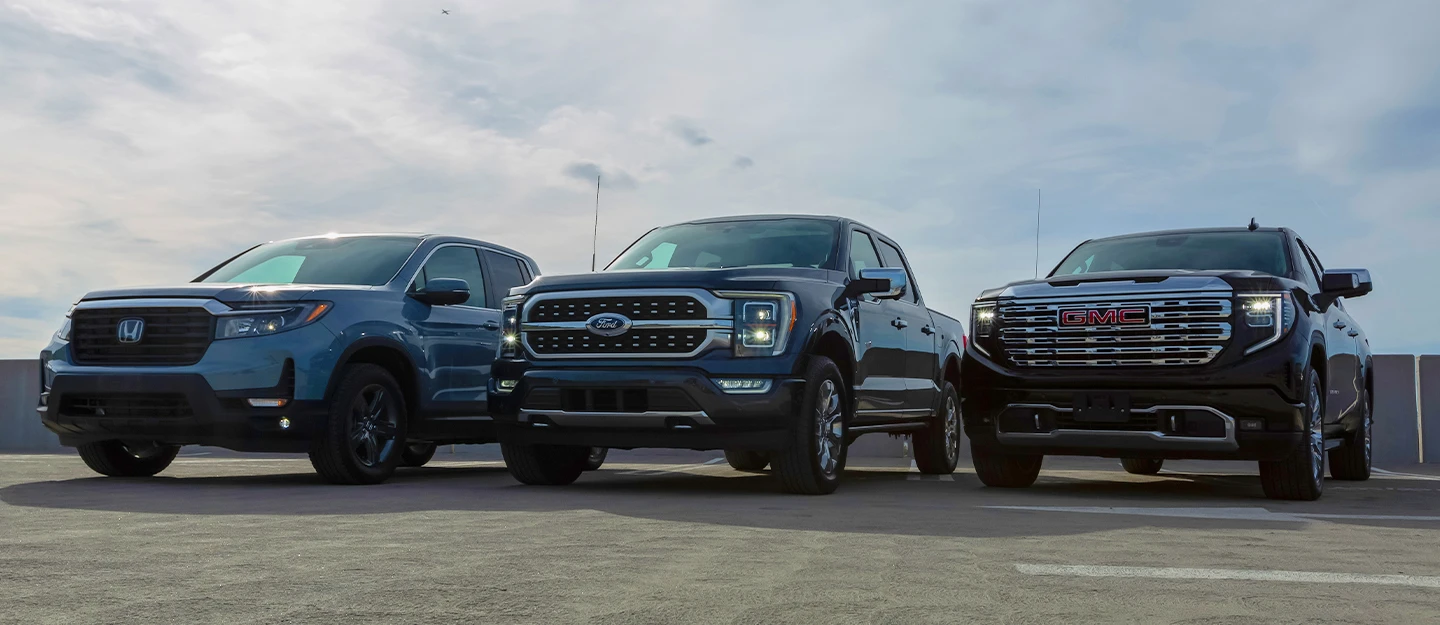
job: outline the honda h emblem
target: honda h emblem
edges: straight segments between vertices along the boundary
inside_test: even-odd
[[[137,343],[142,339],[144,328],[144,323],[143,319],[137,318],[127,318],[119,321],[117,329],[117,338],[120,343]]]

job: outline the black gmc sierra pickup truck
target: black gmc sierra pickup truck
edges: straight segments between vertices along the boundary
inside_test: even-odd
[[[723,449],[730,464],[740,470],[759,470],[770,464],[786,492],[817,494],[833,493],[845,465],[847,445],[866,432],[911,434],[918,468],[925,473],[952,473],[959,451],[958,383],[964,324],[927,308],[899,245],[870,227],[842,218],[806,216],[754,216],[705,220],[655,229],[643,236],[600,273],[544,277],[512,291],[502,310],[504,344],[493,371],[491,400],[505,459],[513,477],[526,484],[569,484],[581,474],[590,447]]]
[[[1291,229],[1260,228],[1253,222],[1249,228],[1186,230],[1128,235],[1082,242],[1044,279],[1018,282],[982,293],[972,307],[971,343],[965,353],[961,390],[964,421],[978,477],[989,486],[1026,487],[1036,480],[1044,454],[1119,457],[1128,472],[1142,474],[1158,473],[1165,458],[1258,460],[1264,494],[1277,499],[1313,500],[1321,496],[1327,451],[1333,479],[1364,480],[1370,476],[1372,384],[1371,355],[1366,337],[1344,308],[1343,299],[1368,294],[1373,286],[1367,270],[1325,270],[1314,252]]]

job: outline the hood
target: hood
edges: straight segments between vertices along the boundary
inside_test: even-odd
[[[339,291],[358,291],[372,290],[371,286],[286,284],[282,285],[212,283],[188,283],[183,285],[167,286],[131,287],[93,291],[83,296],[82,301],[147,298],[198,299],[214,299],[225,303],[270,302],[291,302],[309,299],[317,293]]]
[[[1017,298],[1152,293],[1207,291],[1249,291],[1281,288],[1288,289],[1294,284],[1287,279],[1264,273],[1248,270],[1218,270],[1204,271],[1182,270],[1139,270],[1131,271],[1097,272],[1086,274],[1053,276],[1048,278],[1015,282],[1000,288],[984,291],[978,299],[1005,297]]]
[[[721,269],[618,270],[592,273],[542,276],[529,284],[512,290],[512,294],[531,294],[560,291],[647,288],[700,288],[714,290],[762,290],[776,288],[777,283],[801,280],[828,283],[837,282],[839,273],[824,269],[802,268],[731,268]]]

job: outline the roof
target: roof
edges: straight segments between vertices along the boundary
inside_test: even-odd
[[[1085,241],[1101,241],[1131,238],[1180,235],[1185,234],[1234,232],[1242,233],[1253,232],[1261,232],[1282,233],[1289,232],[1289,228],[1279,227],[1260,227],[1253,231],[1246,227],[1211,227],[1205,228],[1177,229],[1124,234],[1105,237],[1099,237]]]
[[[786,219],[800,219],[817,221],[834,222],[840,224],[853,224],[874,233],[878,234],[887,239],[891,238],[877,229],[850,218],[828,215],[802,214],[757,214],[753,215],[740,215],[716,217],[693,220],[671,224],[669,226],[692,224],[719,223],[741,221],[756,221]]]
[[[443,242],[465,243],[489,248],[525,259],[532,267],[537,266],[534,260],[526,254],[504,246],[490,242],[461,236],[429,233],[418,233],[378,232],[376,233],[332,233],[279,239],[271,242],[324,238],[382,237],[383,236],[412,238],[419,242],[433,240]]]

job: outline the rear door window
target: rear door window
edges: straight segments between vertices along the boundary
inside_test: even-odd
[[[501,302],[508,294],[511,288],[524,285],[530,281],[525,278],[525,269],[518,258],[486,249],[483,253],[491,278],[491,308],[499,308]]]
[[[861,270],[868,268],[883,267],[870,236],[863,232],[852,230],[850,248],[850,278],[859,278]]]
[[[911,273],[904,263],[903,256],[897,247],[882,239],[878,241],[880,248],[880,253],[885,267],[892,268],[900,268],[905,271],[908,285],[906,300],[912,303],[918,303],[918,288]]]

